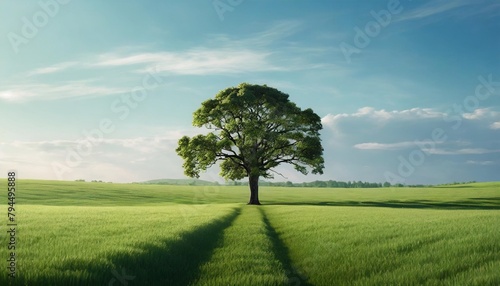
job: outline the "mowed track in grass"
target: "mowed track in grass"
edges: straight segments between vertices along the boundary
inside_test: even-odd
[[[283,261],[280,261],[280,257],[269,236],[269,225],[264,221],[262,211],[256,206],[245,206],[232,225],[224,231],[223,243],[214,251],[212,258],[201,267],[201,276],[195,283],[195,285],[264,285],[285,285],[289,282],[286,276],[286,266]]]
[[[129,285],[353,285],[408,284],[500,285],[500,183],[491,183],[416,189],[357,189],[261,188],[262,207],[242,205],[248,198],[248,187],[209,186],[204,187],[64,182],[20,180],[17,193],[18,235],[18,285],[101,285],[111,283],[122,285],[116,278],[122,274],[129,275]],[[1,275],[0,286],[12,282]],[[1,247],[0,257],[7,257],[6,247]],[[2,196],[0,202],[6,206],[6,196]]]

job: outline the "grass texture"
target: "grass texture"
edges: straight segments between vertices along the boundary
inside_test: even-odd
[[[6,266],[0,278],[0,285],[500,285],[500,183],[486,183],[428,188],[332,189],[261,187],[262,206],[245,206],[249,192],[246,186],[179,186],[19,180],[16,193],[16,216],[18,224],[16,236],[17,278],[8,279]],[[8,254],[6,232],[2,231],[0,255],[7,267]],[[0,197],[0,203],[7,208],[7,195]],[[8,185],[4,179],[0,179],[0,185]]]

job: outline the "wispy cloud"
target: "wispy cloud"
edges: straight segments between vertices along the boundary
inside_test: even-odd
[[[478,155],[495,153],[499,153],[500,151],[500,150],[496,149],[495,150],[480,148],[469,148],[453,150],[449,149],[443,149],[436,148],[432,149],[424,149],[423,151],[430,153],[428,154],[441,155]]]
[[[466,119],[471,120],[477,120],[493,118],[500,116],[500,112],[495,111],[490,108],[479,108],[470,113],[465,113],[461,115]]]
[[[96,85],[87,80],[82,80],[78,81],[73,81],[55,84],[29,83],[6,86],[3,90],[0,90],[0,99],[13,102],[31,100],[45,100],[65,98],[70,98],[84,96],[92,96],[109,95],[121,93],[129,91],[129,89],[117,87],[107,87],[100,85]]]
[[[69,68],[76,66],[81,65],[81,63],[72,61],[70,62],[64,62],[49,66],[36,69],[27,73],[27,76],[31,76],[38,75],[48,74],[65,71]]]
[[[469,164],[476,165],[486,166],[495,164],[495,162],[493,161],[479,161],[469,160],[465,163]]]
[[[170,131],[165,134],[152,137],[141,137],[118,139],[103,139],[96,143],[93,143],[94,146],[110,147],[115,148],[122,148],[141,153],[152,153],[156,151],[162,151],[175,145],[178,139],[182,137],[183,133],[180,131]],[[42,141],[22,141],[4,142],[0,144],[4,146],[9,146],[21,148],[26,148],[46,152],[64,152],[69,148],[77,148],[85,138],[75,140],[66,140],[62,139],[58,140]]]
[[[301,23],[297,21],[281,21],[262,31],[241,39],[237,38],[231,38],[224,34],[217,34],[211,35],[209,40],[204,45],[181,51],[166,51],[137,53],[133,54],[110,53],[102,55],[91,65],[102,67],[119,66],[142,66],[136,71],[143,72],[149,71],[154,67],[156,71],[184,75],[229,74],[249,72],[274,71],[285,71],[316,68],[324,63],[308,63],[293,61],[289,58],[286,62],[280,61],[283,51],[271,49],[273,44],[294,34],[301,29]],[[315,52],[321,51],[325,52],[324,48],[302,47],[299,52],[298,47],[292,45],[295,53],[299,53],[305,49],[311,49]]]
[[[289,20],[287,21],[279,21],[274,23],[270,26],[262,31],[251,34],[245,38],[232,38],[224,34],[212,34],[207,44],[210,46],[214,46],[239,47],[239,48],[246,47],[251,47],[254,49],[259,49],[266,48],[281,40],[284,40],[300,31],[303,27],[302,22],[298,21]]]
[[[285,51],[273,49],[273,44],[287,38],[301,29],[302,23],[295,21],[280,21],[261,31],[250,35],[244,38],[231,38],[226,35],[214,35],[199,46],[180,51],[150,50],[146,47],[129,49],[122,47],[110,52],[78,58],[46,66],[39,67],[21,74],[13,75],[6,85],[0,85],[0,100],[10,101],[49,100],[72,97],[97,96],[111,95],[128,91],[129,78],[141,74],[149,73],[153,70],[160,74],[165,73],[171,75],[232,75],[242,73],[273,72],[286,72],[313,69],[326,69],[332,67],[322,62],[316,62],[310,59],[303,60],[303,51],[307,50],[309,54],[326,53],[325,48],[296,45],[290,45],[293,49]],[[82,75],[90,75],[94,78],[99,78],[99,84],[87,79],[82,81]],[[39,80],[40,75],[54,75],[49,79]],[[68,80],[63,81],[54,79],[62,75]],[[125,79],[119,80],[115,70],[119,70],[119,76]],[[30,78],[28,83],[25,78]]]
[[[108,54],[100,56],[99,61],[95,62],[93,66],[102,67],[109,67],[138,65],[142,66],[135,70],[142,73],[154,69],[158,72],[166,72],[183,75],[228,74],[247,72],[268,71],[286,70],[274,65],[269,60],[270,52],[262,52],[247,50],[218,49],[214,50],[203,48],[199,48],[182,52],[168,52],[142,53],[130,55]]]
[[[399,150],[411,148],[420,148],[420,146],[435,146],[432,148],[422,148],[422,152],[423,151],[429,154],[438,155],[478,155],[494,153],[499,153],[500,150],[496,149],[474,148],[454,148],[450,147],[446,148],[437,148],[435,147],[445,143],[446,142],[423,141],[418,142],[418,146],[415,142],[407,141],[402,142],[390,143],[379,143],[375,142],[355,144],[353,147],[357,149],[364,150],[384,150],[386,151]],[[448,142],[447,146],[448,145],[455,145],[458,147],[463,144],[460,142]]]
[[[401,14],[398,18],[395,19],[395,22],[401,21],[405,21],[418,20],[442,14],[461,7],[473,4],[473,2],[460,0],[452,1],[446,1],[440,0],[442,1],[430,1],[420,7]]]
[[[388,143],[379,143],[375,142],[363,143],[357,144],[353,146],[354,148],[364,150],[396,150],[405,149],[417,146],[415,142],[405,141],[406,142]],[[425,141],[424,142],[420,142],[421,144],[425,144],[434,143],[430,141]]]
[[[322,118],[322,124],[329,126],[333,126],[339,121],[349,118],[365,118],[374,120],[378,121],[399,120],[431,119],[434,118],[443,118],[446,114],[435,110],[430,108],[415,108],[403,110],[399,110],[387,111],[383,109],[379,110],[372,107],[365,107],[358,109],[355,113],[328,114]]]
[[[185,132],[185,130],[172,130],[163,132],[155,136],[122,138],[106,138],[94,143],[90,146],[86,145],[85,153],[79,153],[79,147],[84,139],[72,140],[62,139],[39,141],[22,141],[0,142],[1,149],[8,154],[16,154],[16,156],[1,156],[0,161],[0,167],[22,169],[27,177],[34,178],[59,179],[53,169],[52,163],[67,164],[68,152],[76,152],[81,159],[77,165],[69,165],[70,169],[64,175],[64,179],[71,180],[83,178],[88,179],[100,179],[121,182],[137,181],[139,177],[146,178],[161,178],[166,176],[183,177],[182,170],[178,166],[182,165],[182,161],[174,151],[178,140]]]

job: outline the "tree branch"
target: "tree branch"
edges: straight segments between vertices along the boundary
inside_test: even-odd
[[[287,180],[289,179],[282,174],[272,169],[267,169],[270,171],[277,174],[285,179],[287,179]]]

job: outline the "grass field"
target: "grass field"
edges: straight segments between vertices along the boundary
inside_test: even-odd
[[[20,180],[18,184],[16,214],[18,224],[16,236],[17,279],[7,278],[7,237],[2,230],[0,258],[5,264],[0,280],[1,285],[334,285],[500,285],[500,182],[415,189],[328,189],[261,187],[261,206],[247,206],[248,187],[232,186],[177,186]],[[4,213],[7,207],[6,193],[0,199]],[[0,185],[7,185],[5,178],[0,180]]]

